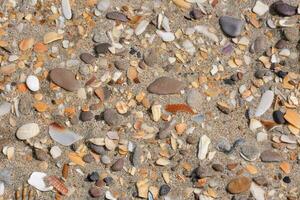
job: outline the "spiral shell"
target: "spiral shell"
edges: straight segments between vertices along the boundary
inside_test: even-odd
[[[50,176],[48,177],[47,178],[47,179],[50,185],[52,185],[57,191],[63,195],[66,195],[68,193],[68,189],[65,185],[58,177],[54,176]]]

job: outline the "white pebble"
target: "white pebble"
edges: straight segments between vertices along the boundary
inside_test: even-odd
[[[137,26],[135,29],[135,31],[134,31],[136,35],[139,35],[143,33],[146,29],[150,22],[146,20],[142,20]]]
[[[50,152],[51,156],[55,159],[61,156],[62,151],[61,150],[58,146],[53,146],[50,150]]]
[[[162,30],[157,30],[156,32],[159,37],[164,41],[166,42],[170,42],[174,40],[175,40],[175,36],[174,33],[170,32],[160,31]]]
[[[62,11],[65,18],[69,20],[72,18],[72,12],[69,0],[62,0]]]
[[[101,0],[97,5],[97,9],[100,11],[105,11],[109,8],[111,4],[110,0]]]
[[[39,81],[37,77],[33,75],[31,75],[27,77],[26,82],[27,87],[32,91],[34,91],[34,92],[39,90],[40,89],[40,85]]]
[[[267,11],[268,13],[269,7],[269,6],[265,4],[260,1],[256,1],[256,3],[254,7],[253,8],[253,12],[259,15],[260,16],[264,15]]]

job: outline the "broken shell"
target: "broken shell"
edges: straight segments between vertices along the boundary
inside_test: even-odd
[[[270,90],[267,90],[262,96],[261,100],[256,110],[255,115],[257,117],[258,117],[264,114],[271,106],[273,102],[274,96],[274,92]]]
[[[56,123],[53,123],[49,125],[49,133],[51,138],[55,141],[62,145],[67,146],[68,146],[76,142],[81,139],[83,138],[72,131]]]
[[[16,137],[21,140],[25,140],[29,139],[38,135],[40,131],[38,124],[34,123],[28,123],[23,125],[17,130]]]
[[[45,182],[44,183],[44,178],[48,175],[42,172],[33,172],[30,177],[28,181],[29,184],[39,190],[44,192],[52,190],[53,188],[52,186],[48,187],[47,186]]]
[[[204,160],[205,159],[208,152],[208,149],[209,145],[211,142],[210,138],[209,138],[205,135],[203,135],[200,139],[198,149],[198,157],[200,160]]]

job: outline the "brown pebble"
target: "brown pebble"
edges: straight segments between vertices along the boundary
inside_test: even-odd
[[[240,176],[240,177],[235,178],[230,181],[227,186],[227,189],[229,193],[236,194],[242,193],[248,191],[250,189],[251,181],[250,179],[244,176]]]

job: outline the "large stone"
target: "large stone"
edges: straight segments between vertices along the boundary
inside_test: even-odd
[[[228,184],[227,187],[228,192],[229,192],[233,194],[239,194],[245,192],[249,190],[251,185],[251,179],[248,178],[244,176],[243,176],[232,179]]]
[[[150,84],[147,89],[150,93],[152,93],[160,95],[176,94],[180,92],[183,88],[184,90],[185,85],[184,83],[176,79],[167,77],[160,77]]]
[[[220,16],[219,22],[222,30],[227,36],[232,37],[236,37],[240,35],[242,30],[244,27],[245,22],[244,21],[233,17],[227,16],[222,16],[221,18]]]
[[[76,80],[75,75],[72,71],[66,69],[60,68],[56,68],[50,71],[50,78],[54,83],[68,91],[75,91],[79,89],[80,88],[80,84],[78,80]]]

